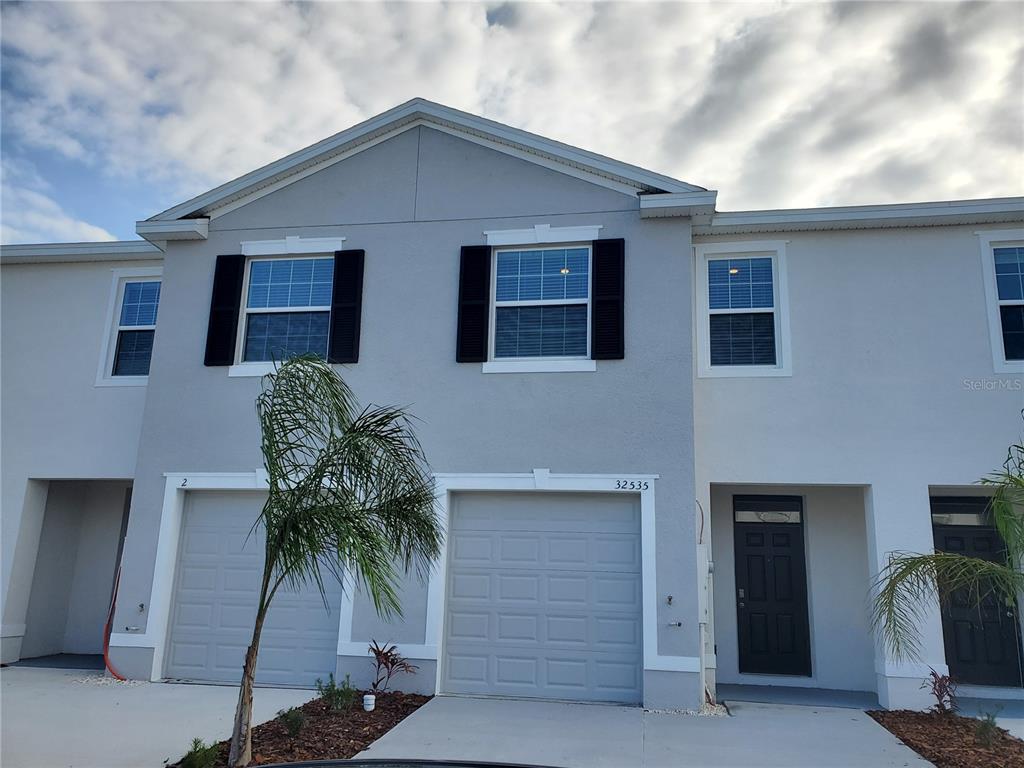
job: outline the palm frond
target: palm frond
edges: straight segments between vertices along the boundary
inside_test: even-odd
[[[256,406],[261,425],[264,460],[270,483],[268,498],[259,522],[266,530],[268,567],[274,570],[274,585],[315,585],[326,601],[325,577],[341,578],[346,572],[369,594],[378,613],[385,618],[401,612],[398,592],[403,573],[414,569],[423,578],[440,552],[442,538],[436,515],[434,486],[424,454],[406,415],[401,409],[376,407],[358,411],[352,391],[327,363],[316,357],[298,357],[285,362],[266,378]]]
[[[1007,564],[983,560],[954,553],[935,552],[930,554],[895,553],[875,581],[872,614],[873,627],[880,633],[885,646],[895,660],[919,660],[921,651],[920,625],[938,601],[949,601],[956,592],[975,605],[992,596],[1001,601],[1013,598],[1024,586],[1024,575]]]

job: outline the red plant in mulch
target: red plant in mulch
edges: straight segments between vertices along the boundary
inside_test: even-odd
[[[1024,768],[1024,742],[1010,735],[1004,729],[997,729],[989,745],[983,745],[977,736],[978,720],[947,712],[920,712],[904,710],[880,711],[867,712],[870,716],[916,752],[939,768]]]

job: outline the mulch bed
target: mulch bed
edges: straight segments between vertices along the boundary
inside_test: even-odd
[[[306,716],[305,724],[298,736],[291,737],[282,723],[277,718],[253,728],[253,765],[311,760],[351,758],[363,750],[428,701],[432,697],[395,691],[377,695],[375,711],[365,712],[362,708],[362,691],[351,709],[332,712],[319,697],[301,706]],[[220,745],[220,756],[215,768],[226,768],[229,742],[224,740]]]
[[[896,736],[905,744],[939,768],[1024,768],[1024,742],[1010,735],[1004,729],[998,729],[990,747],[985,747],[976,740],[977,719],[957,715],[903,710],[883,711],[868,711],[871,717]]]

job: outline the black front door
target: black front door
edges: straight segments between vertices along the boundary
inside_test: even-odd
[[[733,496],[739,654],[739,672],[809,676],[811,671],[801,496]]]
[[[941,613],[946,660],[953,678],[963,683],[1020,687],[1022,683],[1021,666],[1020,626],[1015,600],[1009,604],[992,594],[985,595],[980,604],[965,590],[954,591],[942,604]],[[987,500],[970,497],[940,497],[931,499],[935,548],[940,551],[957,553],[984,560],[1004,562],[1004,546],[1001,538],[986,516]]]

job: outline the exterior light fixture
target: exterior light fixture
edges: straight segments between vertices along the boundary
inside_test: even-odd
[[[570,273],[570,269],[567,267],[563,267],[559,270],[562,275],[566,275]]]

